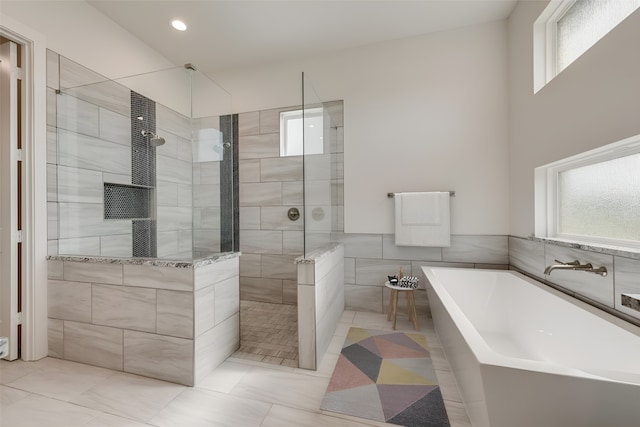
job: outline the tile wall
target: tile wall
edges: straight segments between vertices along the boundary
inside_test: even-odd
[[[285,304],[297,304],[297,289],[295,259],[304,253],[303,220],[292,221],[287,218],[288,208],[297,207],[303,216],[303,156],[280,157],[280,112],[301,109],[295,106],[284,108],[241,113],[238,120],[239,154],[240,250],[242,254],[240,268],[241,299],[246,300]],[[333,147],[340,147],[339,161],[326,166],[342,169],[343,128],[342,123],[342,101],[325,103],[326,111],[340,120],[332,120],[336,125],[328,131]],[[322,205],[331,204],[332,200],[341,206],[327,220],[334,221],[338,230],[342,230],[342,173],[339,180],[330,181],[318,196]],[[326,168],[311,168],[308,178],[318,180],[327,174]],[[329,242],[331,227],[319,238]],[[318,164],[326,164],[325,158],[317,158]]]
[[[504,269],[508,268],[509,259],[508,236],[504,235],[451,235],[451,247],[441,248],[403,247],[395,246],[394,234],[361,234],[335,233],[331,238],[344,244],[345,264],[344,280],[345,284],[345,309],[350,310],[378,312],[385,312],[390,296],[388,290],[384,285],[388,275],[396,275],[401,267],[404,275],[411,275],[419,277],[419,292],[416,298],[418,313],[425,313],[429,311],[425,288],[426,279],[420,267],[425,265],[434,266],[472,268],[487,268]],[[399,299],[399,308],[403,313],[406,309],[406,301]]]
[[[80,262],[65,260],[50,260],[48,264],[49,274],[48,290],[49,344],[49,356],[127,372],[193,386],[239,347],[239,305],[238,256],[202,266],[180,268],[146,265]]]
[[[340,244],[332,244],[305,258],[297,260],[298,279],[298,344],[299,364],[300,368],[315,370],[327,350],[332,336],[345,308],[344,275],[344,246]]]
[[[512,267],[522,271],[540,280],[560,287],[567,292],[579,298],[587,300],[593,304],[600,307],[636,324],[640,324],[640,312],[622,305],[622,293],[640,294],[640,283],[638,279],[640,272],[640,256],[629,252],[585,247],[571,247],[575,245],[562,245],[552,242],[547,242],[511,236],[509,240],[509,260]],[[607,268],[609,274],[605,277],[584,272],[555,270],[549,275],[545,276],[544,271],[547,265],[557,264],[556,260],[567,262],[578,260],[584,263],[590,262],[595,268],[602,266]]]

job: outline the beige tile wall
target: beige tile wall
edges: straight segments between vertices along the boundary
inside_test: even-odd
[[[239,185],[241,270],[240,281],[241,299],[283,304],[296,304],[295,292],[285,292],[285,281],[296,281],[295,258],[302,254],[302,238],[303,220],[292,222],[287,217],[287,211],[291,206],[302,210],[302,156],[280,157],[279,115],[281,111],[293,110],[299,107],[250,112],[239,114]]]
[[[524,238],[509,236],[509,257],[511,266],[539,279],[560,287],[570,294],[574,295],[633,323],[640,324],[640,311],[622,305],[622,294],[640,294],[640,283],[637,278],[640,273],[640,256],[631,252],[603,251],[579,249],[549,242],[535,241]],[[578,260],[584,263],[590,262],[596,268],[603,266],[607,268],[609,274],[605,277],[597,275],[571,271],[554,270],[551,275],[544,275],[545,266],[557,263],[556,259],[565,262]]]
[[[240,276],[241,298],[246,300],[285,304],[297,304],[296,266],[293,261],[304,253],[303,220],[290,221],[287,216],[288,208],[297,207],[303,216],[303,156],[280,157],[280,113],[302,108],[294,106],[285,108],[239,113],[239,183],[240,227],[241,272]],[[339,205],[328,219],[328,230],[342,230],[342,162],[336,162],[332,167],[340,169],[340,173],[334,174],[337,180],[330,182],[325,178],[326,191],[318,192],[321,196],[318,205]],[[326,110],[332,120],[332,138],[331,157],[338,151],[343,152],[343,114],[342,101],[325,103]],[[331,171],[315,170],[309,162],[310,184],[326,171],[329,176]],[[330,241],[326,232],[326,241]]]
[[[192,268],[180,268],[145,265],[106,264],[63,260],[49,260],[49,355],[55,357],[128,372],[189,385],[202,378],[239,347],[239,258],[235,257]],[[222,341],[212,342],[218,336]]]
[[[299,363],[300,368],[315,370],[327,350],[330,340],[334,333],[337,324],[345,308],[344,271],[344,245],[336,244],[302,261],[297,264],[298,288],[298,341]]]
[[[345,291],[345,304],[347,310],[367,311],[382,313],[386,310],[390,295],[384,284],[388,276],[397,274],[401,266],[404,275],[413,275],[419,277],[419,292],[415,299],[419,313],[427,313],[429,309],[425,289],[425,278],[421,270],[422,265],[459,267],[463,268],[507,268],[509,261],[508,237],[503,235],[452,235],[450,248],[405,247],[395,246],[394,234],[368,234],[334,233],[331,240],[343,242],[345,256],[344,269]],[[399,302],[399,310],[406,310],[406,301],[402,298]]]

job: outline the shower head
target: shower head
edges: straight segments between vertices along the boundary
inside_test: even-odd
[[[166,143],[165,139],[150,131],[142,130],[141,132],[143,136],[147,137],[148,136],[150,137],[149,142],[150,145],[154,147],[160,146]]]

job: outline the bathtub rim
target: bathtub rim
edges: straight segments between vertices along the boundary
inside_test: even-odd
[[[427,288],[431,287],[433,291],[449,314],[456,327],[466,342],[471,352],[479,365],[506,367],[512,369],[527,370],[544,373],[584,378],[600,381],[629,384],[638,386],[640,383],[619,380],[609,377],[592,374],[579,369],[544,361],[507,356],[496,352],[489,346],[448,292],[437,276],[437,271],[453,271],[476,272],[480,274],[486,274],[495,273],[499,275],[510,275],[518,278],[539,289],[563,300],[593,315],[615,327],[621,328],[633,334],[640,339],[640,328],[587,303],[549,286],[541,282],[514,270],[476,269],[444,267],[421,266],[422,270],[427,278]]]

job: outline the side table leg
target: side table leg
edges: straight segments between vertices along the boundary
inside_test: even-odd
[[[414,293],[415,292],[411,291],[409,292],[410,296],[410,309],[412,314],[411,317],[413,318],[413,322],[415,330],[419,331],[419,325],[417,316],[417,312],[415,302]]]
[[[391,329],[396,330],[397,310],[398,301],[398,297],[399,291],[394,289],[395,290],[392,290],[393,305],[394,303],[393,310],[393,325]]]

